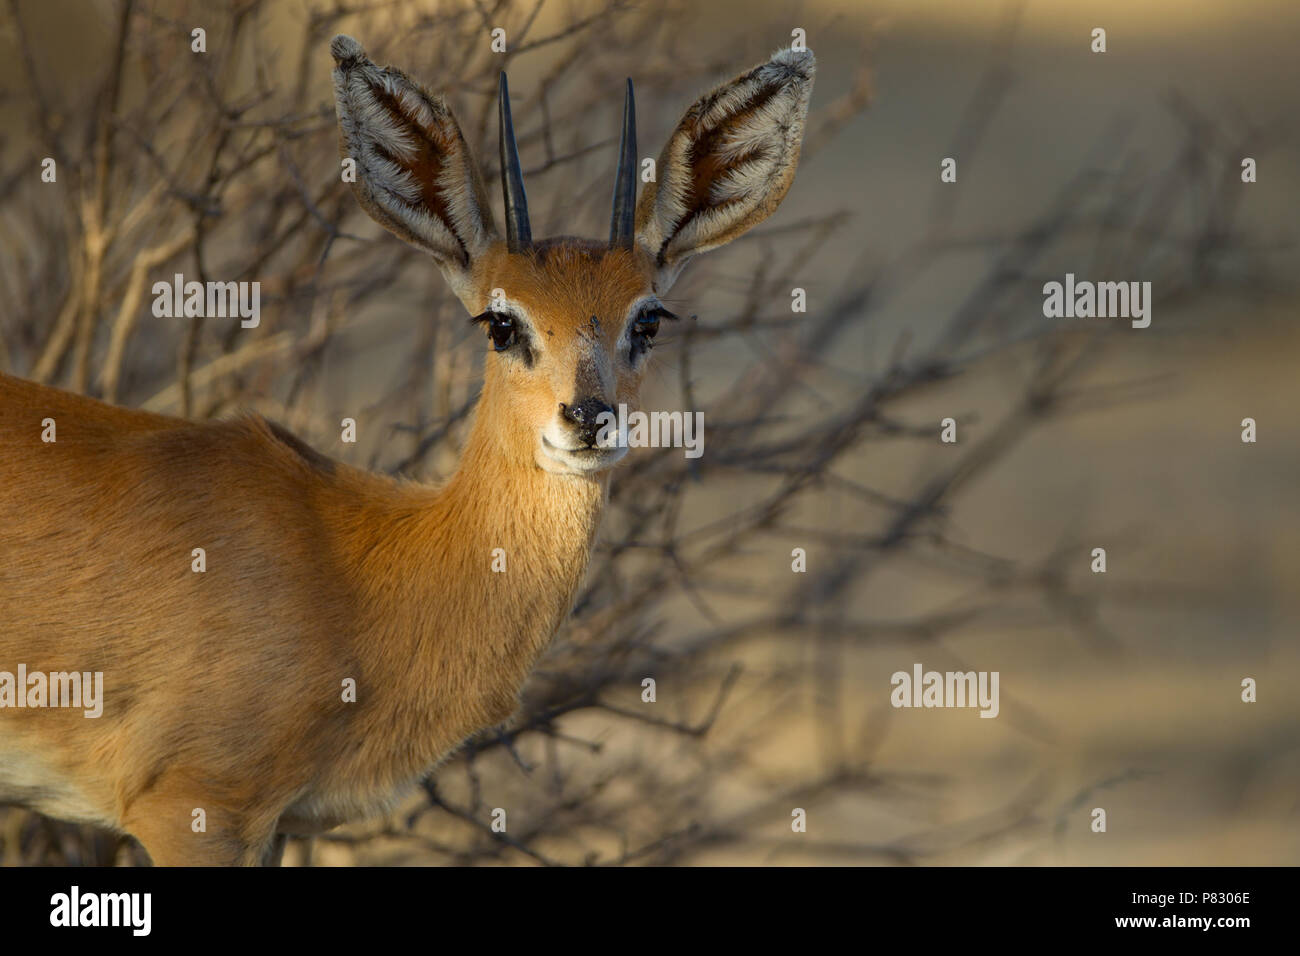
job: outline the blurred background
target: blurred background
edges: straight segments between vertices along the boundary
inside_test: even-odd
[[[679,449],[636,449],[616,474],[604,532],[575,612],[527,685],[524,707],[510,725],[471,741],[394,814],[289,844],[285,864],[1300,864],[1300,495],[1298,208],[1300,204],[1300,8],[1285,2],[767,2],[501,0],[166,2],[7,0],[0,10],[0,369],[130,406],[201,418],[256,409],[343,461],[435,482],[452,472],[478,386],[484,345],[430,262],[372,224],[339,179],[328,38],[344,31],[452,102],[499,208],[494,109],[496,71],[508,68],[535,234],[603,235],[613,178],[624,75],[636,81],[641,154],[653,157],[690,101],[805,32],[819,64],[802,165],[780,212],[744,239],[692,263],[668,303],[691,320],[661,336],[643,405],[705,412],[704,457],[688,462]],[[0,859],[5,865],[146,863],[133,840],[0,808]],[[188,279],[261,282],[262,323],[154,318],[150,286],[179,272]],[[1082,279],[1152,282],[1152,322],[1043,318],[1041,286],[1070,272]],[[890,708],[890,674],[925,669],[999,671],[1002,712]],[[358,444],[339,442],[341,418],[357,419]],[[491,28],[505,28],[509,52],[490,52]],[[944,157],[957,159],[957,183],[939,182]],[[1240,701],[1244,677],[1258,681],[1258,703]],[[40,181],[42,158],[57,160],[57,183]],[[1242,158],[1257,161],[1258,182],[1241,183]],[[1258,422],[1258,443],[1240,441],[1244,417]],[[1090,832],[1093,808],[1107,810],[1107,833]],[[490,831],[495,807],[507,809],[508,833]],[[1107,573],[1090,572],[1095,547],[1107,549]],[[940,420],[951,417],[959,440],[940,443]],[[807,313],[791,312],[793,288],[807,291]],[[206,30],[206,53],[190,52],[193,28]],[[793,809],[807,811],[807,833],[791,832]],[[793,548],[806,550],[807,572],[791,572]],[[1095,27],[1106,29],[1107,52],[1090,51]]]

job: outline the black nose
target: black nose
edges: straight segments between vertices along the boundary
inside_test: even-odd
[[[573,405],[560,404],[561,416],[574,426],[580,441],[587,446],[594,446],[597,434],[603,423],[598,420],[602,413],[613,413],[613,408],[598,398],[588,398]]]

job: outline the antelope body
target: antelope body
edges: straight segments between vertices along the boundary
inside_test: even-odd
[[[79,707],[15,706],[0,675],[0,800],[138,837],[156,864],[252,864],[274,860],[278,834],[315,832],[387,809],[468,736],[509,718],[530,667],[563,621],[584,576],[613,466],[626,450],[595,443],[595,416],[620,402],[633,406],[658,319],[671,316],[659,301],[690,256],[728,241],[770,215],[793,180],[813,78],[813,55],[788,50],[698,100],[672,134],[638,204],[634,111],[629,81],[610,240],[532,240],[503,75],[500,104],[506,236],[498,234],[480,176],[451,111],[401,72],[373,64],[354,40],[340,35],[331,44],[342,153],[357,160],[356,196],[377,222],[430,254],[468,310],[486,325],[490,347],[483,389],[459,469],[441,488],[398,481],[332,461],[259,416],[198,423],[139,412],[0,374],[0,673],[103,673],[102,716],[88,719]],[[492,571],[494,548],[505,554],[505,573]],[[205,553],[205,571],[193,570],[196,548]]]

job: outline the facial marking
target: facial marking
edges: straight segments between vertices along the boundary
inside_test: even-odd
[[[483,286],[502,290],[502,302],[518,318],[520,328],[532,334],[529,341],[537,360],[529,367],[516,352],[489,353],[488,374],[498,380],[514,410],[517,428],[532,436],[536,465],[552,473],[588,476],[604,472],[625,455],[627,448],[591,448],[575,415],[565,416],[564,410],[634,405],[645,366],[644,355],[629,362],[628,327],[649,302],[657,302],[652,291],[652,261],[639,250],[610,250],[602,243],[566,239],[523,254],[501,252],[483,271]]]

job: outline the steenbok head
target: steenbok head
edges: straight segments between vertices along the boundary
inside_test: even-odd
[[[490,348],[479,415],[492,415],[500,453],[560,474],[594,475],[606,471],[627,449],[597,445],[598,418],[622,402],[633,408],[660,320],[674,318],[661,301],[690,257],[728,242],[769,217],[788,191],[797,165],[814,74],[815,59],[810,51],[785,50],[698,100],[678,123],[654,166],[654,178],[636,200],[639,173],[632,83],[628,80],[609,238],[605,241],[563,237],[533,240],[504,73],[499,84],[500,156],[506,234],[498,231],[478,166],[448,105],[396,69],[376,67],[356,40],[340,34],[331,43],[342,153],[356,162],[354,190],[361,205],[386,229],[430,254],[463,304],[485,328]]]

